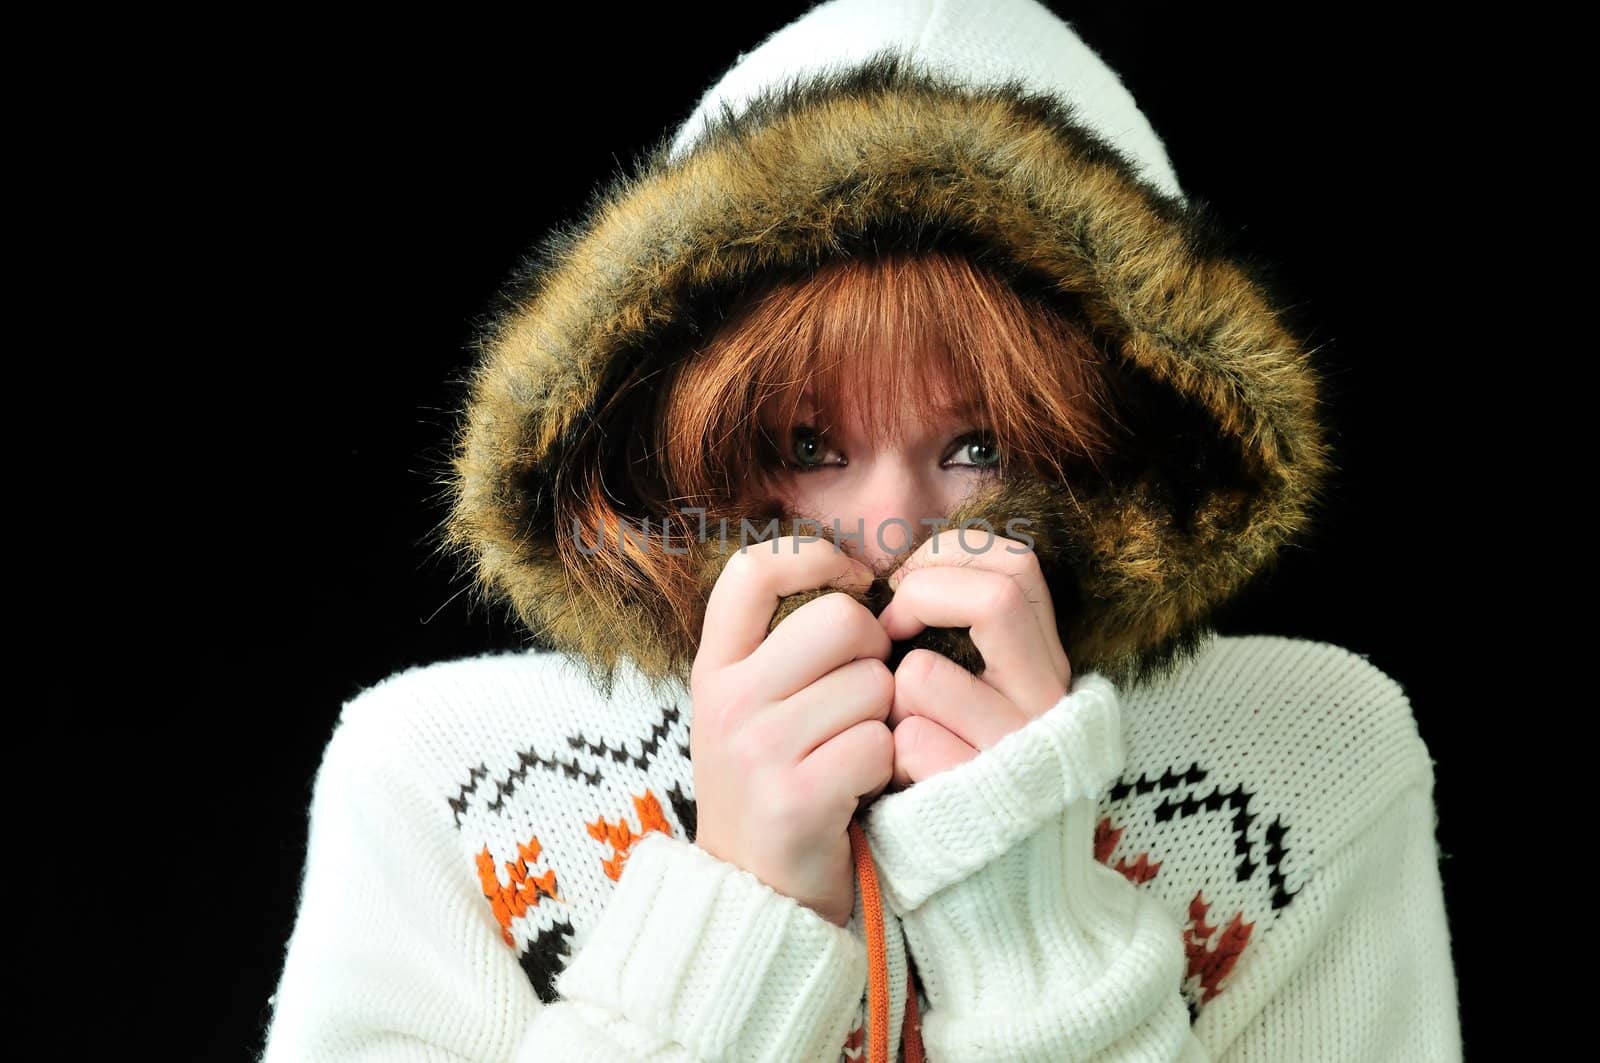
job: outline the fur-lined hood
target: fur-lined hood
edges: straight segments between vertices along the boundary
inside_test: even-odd
[[[1131,475],[1095,493],[1032,481],[1002,484],[951,515],[1030,519],[1075,673],[1093,669],[1132,683],[1176,662],[1205,636],[1207,616],[1271,563],[1284,545],[1308,529],[1333,464],[1318,412],[1319,379],[1302,341],[1285,327],[1261,270],[1226,249],[1228,233],[1180,192],[1158,142],[1128,98],[1119,111],[1104,102],[1123,88],[1063,23],[1030,0],[998,6],[1050,21],[1020,46],[995,38],[987,55],[1018,55],[1015,77],[956,78],[938,56],[932,18],[913,45],[886,40],[863,59],[843,55],[863,42],[837,45],[834,61],[800,70],[772,59],[795,51],[794,23],[732,67],[688,121],[596,192],[580,221],[548,235],[502,292],[464,402],[448,481],[452,502],[441,545],[461,560],[484,599],[506,603],[541,643],[581,656],[606,678],[623,657],[652,677],[686,677],[696,646],[658,601],[614,585],[583,593],[557,553],[550,493],[558,473],[628,370],[674,357],[703,334],[709,308],[763,278],[796,274],[839,256],[940,245],[966,248],[1030,289],[1061,293],[1106,344],[1115,370],[1142,393],[1147,461]],[[933,4],[956,35],[1007,33],[994,4]],[[982,664],[962,631],[929,631],[909,645],[932,645],[970,667]],[[714,538],[703,549],[706,593],[724,560]],[[878,584],[863,600],[881,607],[887,590]],[[787,599],[775,621],[814,594]]]

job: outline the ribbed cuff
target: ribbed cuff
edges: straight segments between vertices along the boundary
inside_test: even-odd
[[[990,863],[1061,813],[1069,801],[1099,794],[1120,772],[1125,759],[1119,702],[1114,684],[1097,672],[1075,675],[1069,692],[1053,707],[970,760],[876,801],[867,812],[865,828],[885,886],[886,901],[903,918],[933,895]]]
[[[1188,1014],[1179,992],[1186,966],[1181,932],[1157,899],[1093,858],[1096,802],[1088,796],[1076,799],[1043,828],[972,875],[936,894],[904,919],[904,930],[931,1004],[924,1039],[943,1059],[994,1058],[1047,1061],[1098,1058],[1116,1046],[1117,1058],[1176,1060],[1190,1052]]]
[[[695,1058],[709,1060],[836,1060],[866,985],[867,956],[864,944],[848,931],[766,885],[754,875],[683,840],[653,831],[634,843],[623,872],[595,930],[555,982],[561,997],[590,1003],[688,1049]]]

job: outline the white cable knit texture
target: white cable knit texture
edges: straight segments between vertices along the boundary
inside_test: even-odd
[[[898,1046],[910,955],[921,981],[924,1039],[930,1060],[1375,1060],[1459,1060],[1457,1000],[1434,834],[1433,768],[1401,688],[1360,656],[1327,644],[1280,637],[1214,637],[1175,677],[1122,692],[1097,674],[1078,675],[1063,702],[968,762],[875,802],[865,819],[882,887],[891,971],[892,1044]],[[443,662],[393,675],[347,702],[316,780],[300,909],[275,997],[266,1060],[857,1060],[865,1057],[866,953],[860,898],[844,929],[692,845],[693,771],[686,756],[692,704],[681,686],[654,687],[626,668],[609,700],[565,656],[514,652]]]
[[[1121,725],[1114,686],[1102,676],[1091,673],[1073,678],[1072,689],[1059,704],[1024,728],[1005,736],[982,756],[875,803],[866,822],[867,834],[889,887],[887,896],[896,913],[902,915],[959,878],[983,867],[1058,816],[1067,801],[1100,793],[1112,780],[1123,764]]]

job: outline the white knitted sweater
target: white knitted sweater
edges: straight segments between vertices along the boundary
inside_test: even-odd
[[[1330,644],[1288,638],[1215,636],[1173,677],[1121,692],[1096,672],[1077,676],[1061,703],[970,761],[875,802],[863,816],[885,902],[894,1045],[899,1045],[909,954],[920,982],[924,1040],[929,1060],[1433,1061],[1461,1058],[1456,986],[1437,861],[1432,764],[1401,687],[1360,656]],[[305,876],[263,1056],[264,1060],[832,1060],[865,1058],[867,960],[859,885],[852,923],[843,929],[692,844],[695,815],[688,692],[624,670],[608,700],[567,656],[525,651],[413,667],[362,692],[345,705],[314,785]]]

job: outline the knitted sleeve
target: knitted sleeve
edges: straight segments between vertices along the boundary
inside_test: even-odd
[[[1088,672],[1055,707],[963,764],[879,800],[866,817],[887,902],[900,919],[929,1004],[922,1031],[930,1060],[1260,1061],[1460,1059],[1460,1047],[1428,789],[1409,788],[1378,825],[1319,868],[1296,903],[1292,925],[1276,929],[1272,946],[1285,954],[1258,962],[1229,992],[1244,1018],[1216,1035],[1227,1044],[1203,1043],[1193,1030],[1180,991],[1186,963],[1181,929],[1156,897],[1094,858],[1095,799],[1122,771],[1124,750],[1117,690],[1105,677]]]
[[[500,933],[471,877],[461,874],[448,824],[383,741],[345,723],[330,741],[313,787],[308,848],[295,927],[288,943],[262,1059],[267,1063],[356,1060],[545,1061],[836,1060],[866,983],[866,947],[853,936],[744,871],[678,839],[655,833],[636,843],[611,900],[557,982],[561,1000],[543,1004]]]
[[[1460,1061],[1463,1054],[1456,983],[1440,876],[1431,785],[1407,786],[1371,826],[1320,866],[1295,899],[1296,921],[1263,946],[1271,951],[1256,968],[1248,991],[1271,996],[1218,1057],[1226,1063],[1265,1063],[1272,1060]]]

